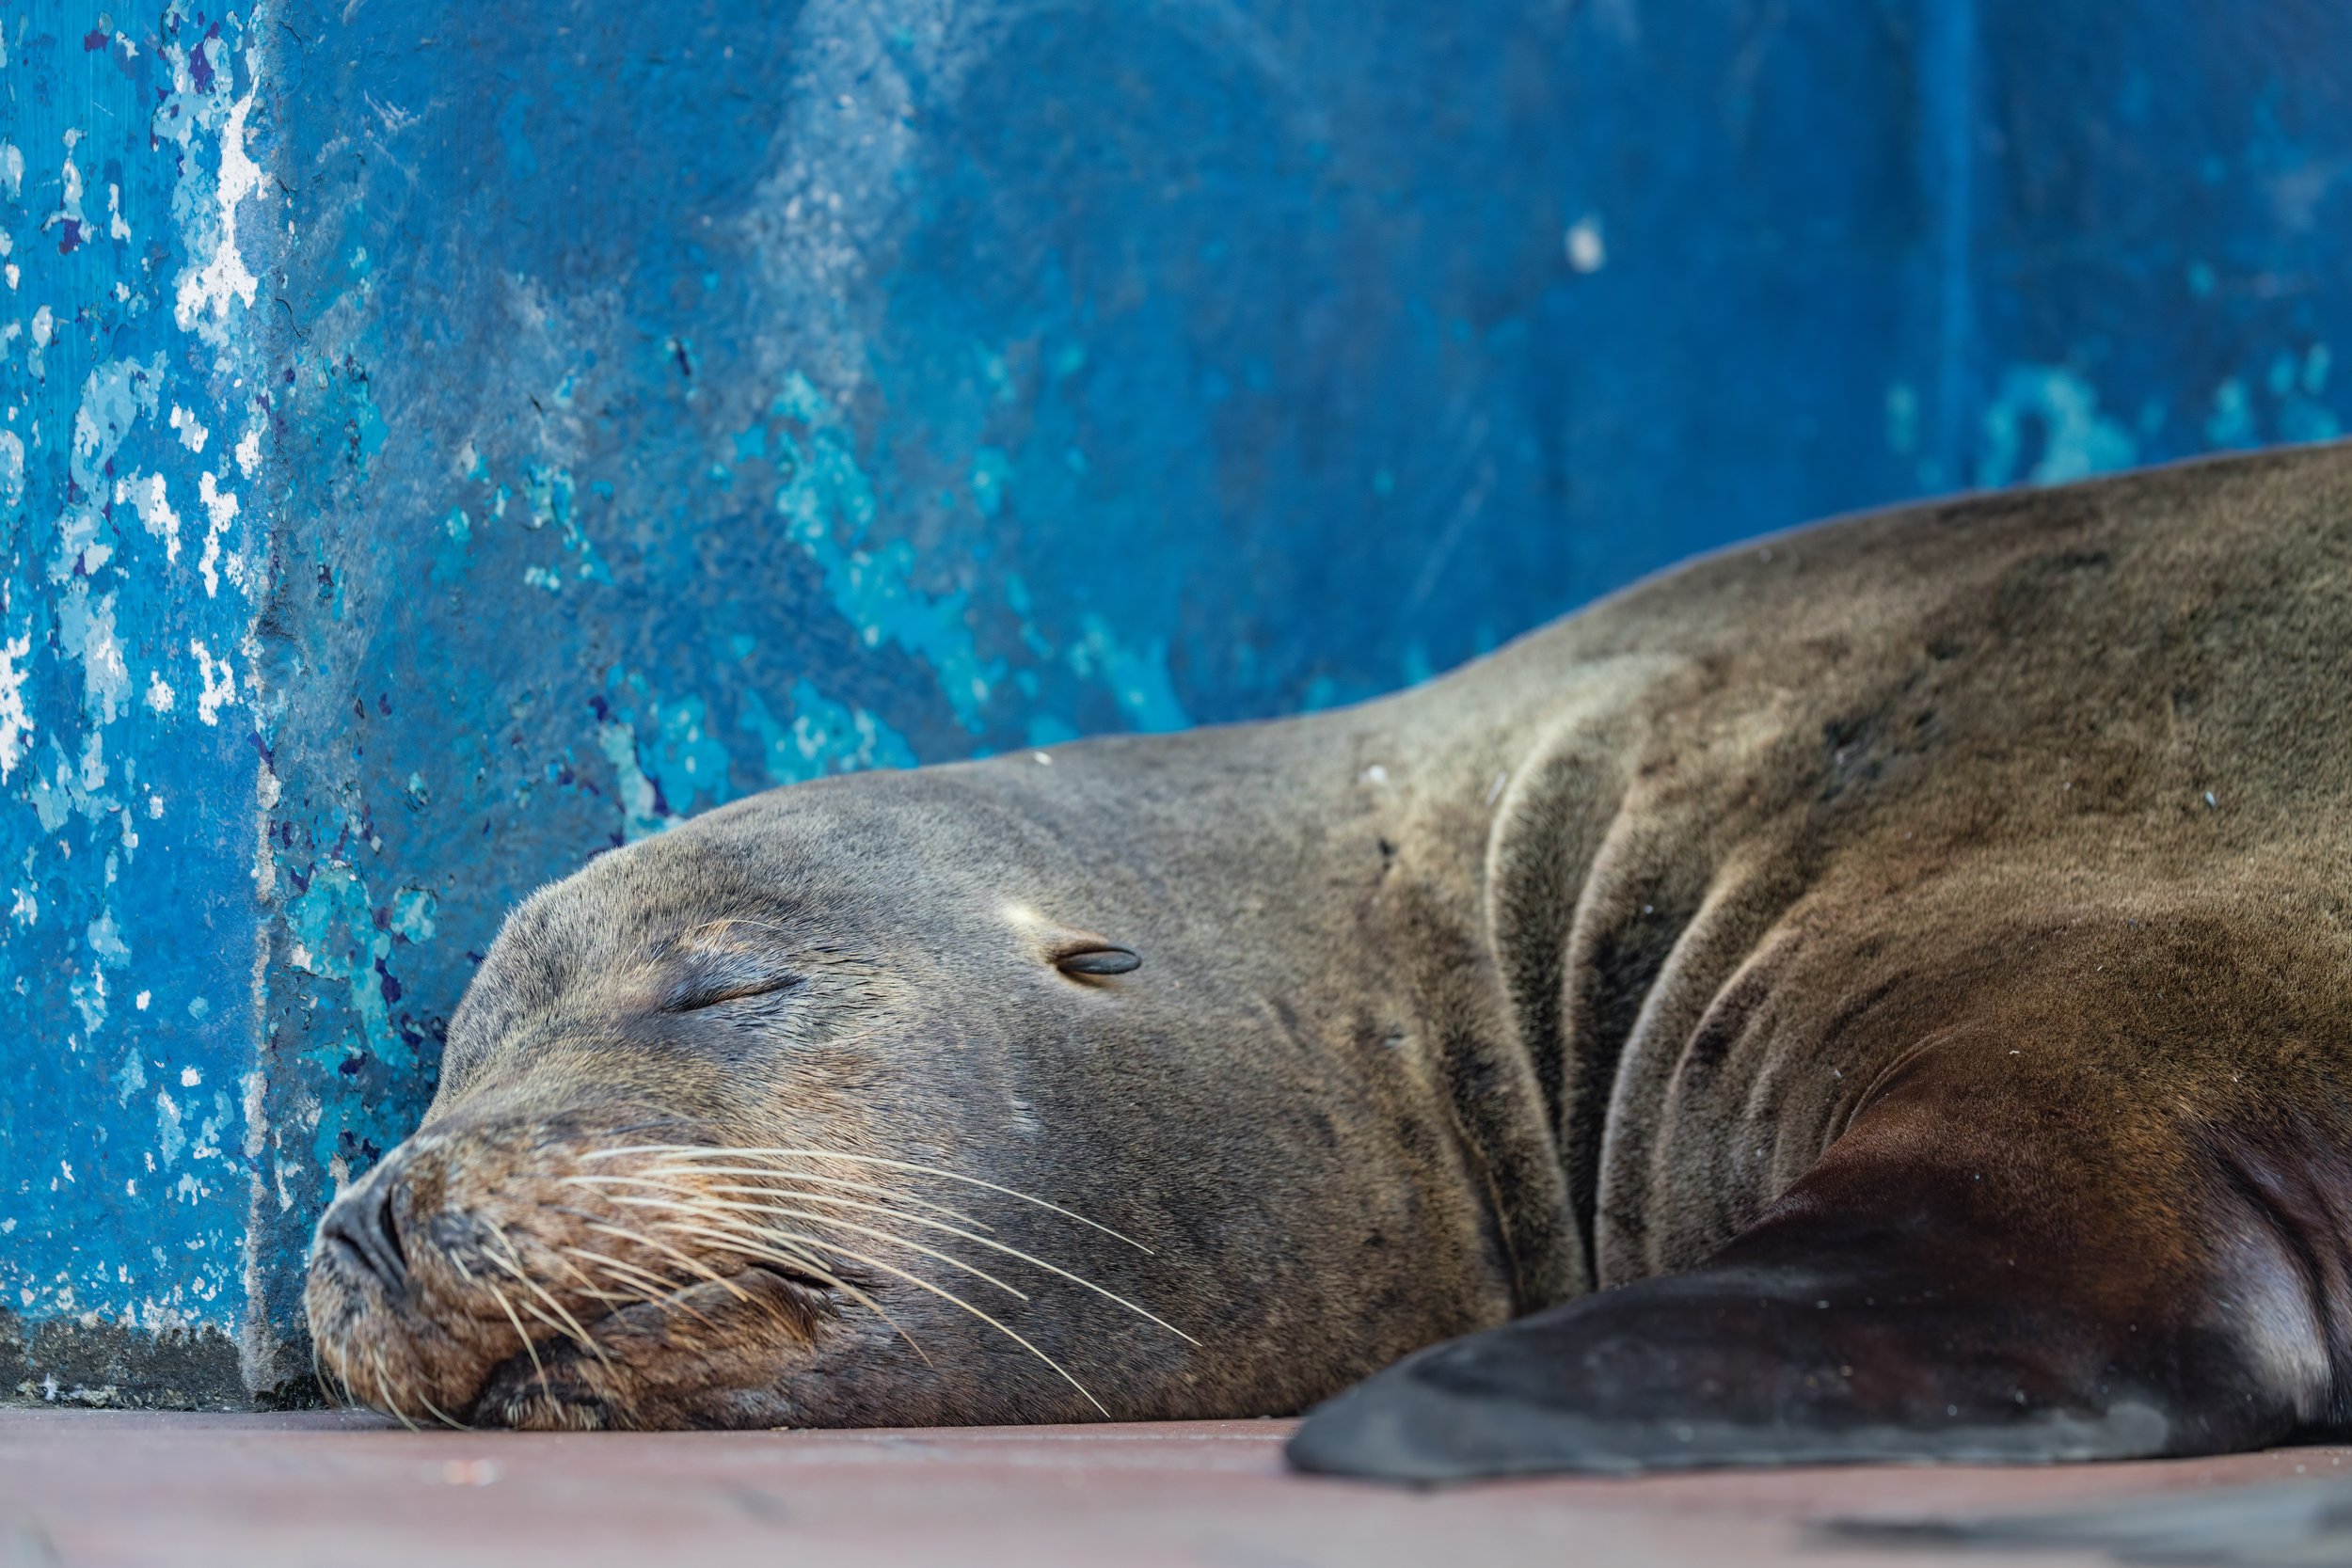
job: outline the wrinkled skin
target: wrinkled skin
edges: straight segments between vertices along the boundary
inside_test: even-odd
[[[532,1426],[934,1423],[1291,1413],[1324,1400],[1291,1449],[1307,1468],[1424,1480],[1537,1470],[1890,1458],[2092,1458],[2247,1448],[2352,1417],[2345,1225],[2352,1189],[2352,451],[2327,447],[1849,520],[1697,562],[1409,693],[1332,715],[803,785],[738,803],[591,864],[515,912],[453,1020],[440,1094],[419,1132],[339,1199],[322,1222],[309,1304],[324,1368],[361,1399],[412,1416]]]

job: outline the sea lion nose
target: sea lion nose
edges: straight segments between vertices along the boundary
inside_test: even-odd
[[[375,1277],[385,1288],[397,1288],[405,1280],[406,1260],[394,1207],[399,1182],[397,1171],[381,1167],[366,1180],[347,1191],[331,1205],[320,1222],[319,1243],[322,1250],[335,1243],[349,1250],[350,1261]]]

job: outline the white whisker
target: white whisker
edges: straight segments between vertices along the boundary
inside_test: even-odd
[[[642,1244],[661,1252],[696,1273],[703,1275],[707,1281],[720,1286],[744,1303],[749,1304],[752,1298],[739,1287],[682,1251],[660,1242],[645,1234],[601,1223],[596,1223],[590,1228]]]
[[[610,1370],[612,1364],[602,1348],[551,1293],[532,1277],[523,1265],[520,1252],[511,1238],[496,1222],[485,1218],[484,1222],[506,1249],[506,1256],[485,1252],[490,1260],[542,1301],[562,1320],[558,1323],[527,1300],[523,1304],[526,1309],[575,1341],[594,1355]]]
[[[715,1332],[719,1332],[719,1324],[678,1298],[690,1286],[684,1286],[627,1263],[583,1247],[575,1246],[570,1249],[575,1256],[585,1259],[627,1282],[632,1275],[650,1288],[654,1293],[624,1298],[610,1298],[632,1305],[641,1304],[654,1307],[665,1312],[673,1309],[686,1313]],[[632,1240],[642,1240],[632,1233],[621,1232]]]
[[[378,1406],[393,1415],[407,1431],[414,1433],[420,1430],[400,1405],[393,1393],[391,1382],[380,1347],[371,1350],[377,1375]]]
[[[810,1182],[886,1197],[964,1223],[983,1231],[995,1228],[964,1211],[923,1199],[880,1185],[798,1170],[788,1173],[788,1180],[797,1182]],[[615,1174],[584,1174],[559,1178],[564,1184],[603,1185],[630,1184],[677,1189],[677,1182],[668,1179]],[[771,1167],[723,1167],[694,1166],[690,1173],[698,1181],[707,1177],[777,1177],[787,1175]]]
[[[1111,1413],[1075,1378],[1042,1351],[1004,1323],[957,1295],[912,1273],[830,1242],[786,1232],[761,1231],[760,1235],[773,1235],[834,1252],[901,1279],[948,1302],[1002,1333],[1061,1377],[1107,1419]],[[724,1248],[755,1257],[764,1257],[792,1264],[794,1259],[771,1248],[760,1247],[739,1234],[705,1230],[706,1237]],[[696,1230],[702,1227],[678,1226],[680,1230]]]
[[[1081,1214],[1034,1196],[979,1179],[913,1162],[827,1149],[671,1145],[642,1145],[586,1151],[582,1159],[602,1159],[634,1155],[653,1155],[686,1161],[741,1158],[834,1160],[924,1174],[1000,1194],[1058,1214],[1107,1235],[1150,1256],[1152,1248]]]
[[[936,1220],[898,1212],[886,1207],[821,1194],[787,1192],[718,1184],[711,1191],[789,1196],[792,1200],[869,1212],[953,1235],[1031,1264],[1081,1286],[1198,1346],[1201,1342],[1133,1302],[1080,1275],[997,1240],[971,1233]],[[795,1217],[808,1219],[822,1218],[795,1211],[776,1210]]]
[[[1029,1299],[1026,1293],[977,1267],[943,1252],[879,1229],[823,1215],[798,1213],[797,1217],[831,1225],[902,1245],[957,1268],[1025,1302]],[[629,1207],[651,1208],[699,1214],[714,1219],[725,1216],[710,1212],[712,1209],[732,1210],[758,1209],[762,1206],[735,1203],[724,1200],[706,1199],[699,1203],[686,1203],[644,1197],[613,1199]],[[780,1213],[793,1213],[789,1211],[774,1210]]]
[[[497,1285],[485,1280],[482,1282],[501,1308],[513,1326],[532,1366],[543,1393],[552,1394],[548,1386],[546,1370],[534,1345],[506,1295]]]

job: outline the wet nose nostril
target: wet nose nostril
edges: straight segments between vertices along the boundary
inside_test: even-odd
[[[406,1260],[397,1223],[395,1208],[388,1182],[386,1192],[374,1207],[375,1225],[387,1256],[405,1273]]]
[[[322,1236],[342,1243],[364,1268],[388,1286],[397,1286],[405,1280],[406,1261],[395,1213],[394,1196],[396,1182],[380,1179],[344,1196],[332,1206],[322,1223]]]

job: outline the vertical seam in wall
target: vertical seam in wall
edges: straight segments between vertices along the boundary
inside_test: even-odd
[[[1926,15],[1920,62],[1924,139],[1937,209],[1936,230],[1935,455],[1944,486],[1970,483],[1968,414],[1974,404],[1973,351],[1977,330],[1973,269],[1979,0],[1921,0]]]
[[[270,827],[279,793],[272,752],[262,640],[284,576],[282,528],[287,510],[277,438],[265,439],[259,481],[250,490],[262,543],[264,579],[252,595],[241,644],[249,673],[251,785],[239,806],[249,815],[254,925],[247,959],[246,1004],[250,1021],[243,1094],[246,1117],[243,1148],[247,1168],[246,1223],[243,1244],[243,1310],[236,1328],[240,1370],[248,1400],[283,1393],[292,1367],[288,1354],[308,1348],[282,1342],[274,1317],[298,1313],[304,1274],[288,1280],[281,1260],[273,1256],[285,1191],[271,1123],[278,1105],[270,1050],[269,966],[282,898]],[[247,374],[278,393],[271,370],[293,365],[297,334],[291,307],[280,294],[293,245],[276,224],[257,224],[258,235],[248,237],[240,222],[235,238],[261,261],[262,308],[248,313]],[[278,8],[262,0],[248,12],[246,59],[250,92],[272,104],[259,160],[272,176],[283,166],[287,143],[282,103],[287,40],[300,36],[278,21]],[[291,192],[287,194],[272,211],[290,211]]]

